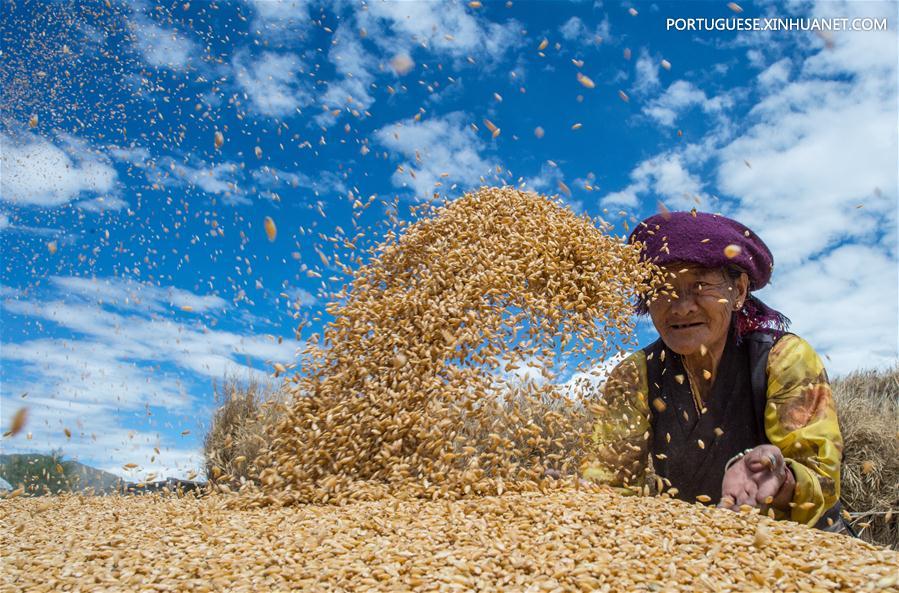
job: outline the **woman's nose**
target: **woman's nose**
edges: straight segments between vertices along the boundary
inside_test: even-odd
[[[678,291],[676,294],[676,298],[672,297],[670,300],[670,311],[675,314],[684,315],[689,314],[696,310],[696,302],[692,294],[688,291]]]

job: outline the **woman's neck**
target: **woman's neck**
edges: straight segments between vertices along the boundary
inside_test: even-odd
[[[724,351],[726,339],[709,347],[704,347],[692,354],[682,357],[683,364],[688,375],[692,386],[697,390],[703,401],[707,400],[716,376],[718,366]]]

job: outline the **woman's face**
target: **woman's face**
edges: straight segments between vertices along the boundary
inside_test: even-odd
[[[655,326],[666,346],[678,354],[689,356],[700,352],[702,345],[713,352],[721,352],[726,341],[733,312],[742,306],[748,294],[748,278],[744,272],[737,280],[731,280],[724,269],[710,269],[689,264],[685,265],[673,264],[665,268],[668,287],[659,291],[649,304],[649,313]]]

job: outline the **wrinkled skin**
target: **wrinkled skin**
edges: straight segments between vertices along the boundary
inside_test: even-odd
[[[742,504],[756,507],[773,507],[784,511],[792,498],[795,485],[795,478],[786,464],[780,448],[768,444],[758,446],[735,463],[731,467],[725,474],[722,485],[722,499],[718,506],[724,508],[738,509]]]

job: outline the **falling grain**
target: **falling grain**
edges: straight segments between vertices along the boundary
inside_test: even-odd
[[[264,220],[264,230],[269,241],[272,242],[276,240],[277,234],[277,228],[275,223],[272,218],[267,216]]]
[[[617,336],[631,341],[630,309],[632,300],[658,270],[640,261],[637,249],[599,231],[594,222],[545,197],[508,188],[484,188],[435,208],[397,237],[376,247],[374,260],[358,269],[343,300],[328,307],[334,318],[325,331],[322,345],[311,346],[295,385],[289,411],[268,437],[272,445],[257,461],[255,478],[244,486],[244,504],[283,504],[331,501],[335,497],[368,498],[385,488],[430,499],[496,493],[500,483],[504,493],[526,491],[564,463],[570,474],[588,448],[587,414],[580,412],[586,392],[563,396],[552,381],[523,380],[516,374],[525,361],[543,377],[554,377],[565,354],[589,348],[602,358]],[[570,336],[561,353],[555,353],[557,335]],[[488,130],[499,129],[485,119]]]
[[[12,419],[9,430],[5,436],[16,436],[23,429],[27,422],[28,412],[28,408],[24,407],[16,411]]]
[[[734,244],[728,244],[724,249],[724,254],[728,259],[732,259],[738,257],[742,251],[741,246]]]

